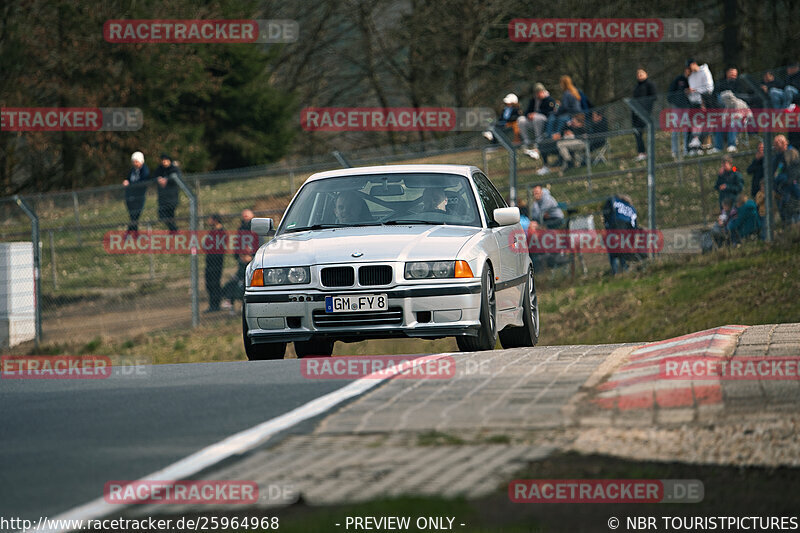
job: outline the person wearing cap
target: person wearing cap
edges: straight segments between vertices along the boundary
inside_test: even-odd
[[[145,204],[145,198],[147,186],[150,179],[150,172],[142,152],[136,151],[131,156],[131,168],[128,173],[127,178],[123,180],[125,201],[130,220],[128,227],[128,231],[133,232],[138,232],[138,221]]]
[[[504,108],[503,109],[500,117],[495,124],[502,129],[511,129],[513,132],[515,138],[519,133],[517,121],[520,115],[519,106],[519,101],[517,95],[513,93],[508,93],[503,99]],[[483,131],[483,135],[490,141],[494,141],[494,136],[492,131]]]
[[[557,106],[555,101],[542,83],[536,83],[534,86],[533,95],[524,114],[518,118],[519,129],[522,139],[524,153],[535,159],[539,159],[538,145],[543,139],[545,126],[548,118],[555,110]],[[534,136],[531,143],[531,132]]]
[[[165,224],[171,233],[177,231],[177,227],[175,223],[175,211],[179,202],[179,187],[177,183],[176,178],[180,176],[180,171],[168,154],[161,154],[161,164],[154,175],[157,181],[158,203],[158,214],[159,220]]]

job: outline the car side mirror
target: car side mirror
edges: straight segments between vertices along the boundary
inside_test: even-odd
[[[501,226],[509,226],[520,222],[520,212],[518,207],[507,207],[505,208],[496,208],[493,212],[494,220]]]
[[[266,236],[273,231],[273,220],[270,218],[253,218],[251,221],[251,231],[260,236]]]

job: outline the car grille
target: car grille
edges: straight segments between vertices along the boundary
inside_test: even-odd
[[[340,313],[327,313],[323,310],[316,310],[312,313],[314,325],[319,328],[349,327],[364,326],[402,325],[403,313],[402,308],[398,307],[392,307],[385,311],[375,311]]]
[[[349,267],[333,267],[323,268],[321,271],[321,281],[323,286],[330,287],[348,287],[354,285],[354,268],[347,266]]]
[[[371,265],[359,267],[359,285],[366,286],[387,285],[391,283],[392,279],[392,267],[387,265]]]

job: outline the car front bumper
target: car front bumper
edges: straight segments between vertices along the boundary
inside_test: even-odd
[[[399,286],[383,289],[378,288],[337,291],[310,289],[279,291],[247,290],[244,297],[245,312],[250,340],[254,343],[306,341],[312,338],[327,338],[349,342],[372,338],[413,337],[434,338],[463,335],[476,335],[480,324],[479,318],[481,295],[480,282],[455,284]],[[386,294],[388,298],[388,311],[348,313],[325,313],[325,296]]]

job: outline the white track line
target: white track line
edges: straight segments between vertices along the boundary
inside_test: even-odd
[[[349,399],[360,395],[393,377],[425,363],[454,355],[449,353],[420,357],[386,369],[377,374],[371,374],[357,380],[335,391],[315,399],[287,413],[230,436],[160,470],[141,478],[138,482],[155,480],[174,481],[185,479],[232,456],[241,454],[262,444],[275,435],[299,423],[319,415]],[[129,505],[107,503],[103,496],[92,501],[69,510],[51,519],[51,523],[59,521],[96,519],[124,509]],[[71,530],[58,528],[46,529],[30,529],[29,531],[60,533]]]

